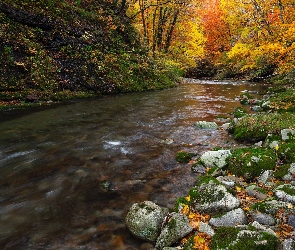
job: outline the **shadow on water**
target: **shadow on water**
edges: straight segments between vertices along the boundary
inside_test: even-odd
[[[142,243],[130,235],[124,226],[124,217],[132,204],[146,200],[151,200],[162,206],[173,207],[177,197],[185,195],[196,179],[196,174],[191,173],[189,164],[178,164],[175,160],[176,152],[183,149],[200,154],[206,150],[219,146],[230,147],[236,143],[223,131],[204,131],[195,129],[193,125],[196,121],[203,120],[212,121],[233,111],[240,104],[233,99],[245,89],[259,91],[264,87],[256,84],[221,82],[209,82],[191,81],[176,88],[163,91],[112,96],[96,99],[37,109],[30,112],[26,110],[15,116],[2,116],[0,126],[0,249],[138,249]],[[167,138],[173,138],[174,142],[168,145],[160,142]]]

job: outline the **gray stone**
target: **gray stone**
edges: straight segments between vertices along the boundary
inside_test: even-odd
[[[258,183],[262,183],[264,184],[268,182],[272,177],[273,179],[273,171],[271,170],[267,170],[263,172],[258,178]]]
[[[168,211],[166,208],[163,208],[150,201],[145,201],[145,202],[133,204],[126,216],[125,221],[127,227],[133,235],[141,239],[151,241],[155,241],[159,235],[161,231],[162,221],[163,223],[164,218]]]
[[[194,189],[191,189],[192,194],[191,195],[192,202],[194,209],[202,212],[209,213],[219,213],[223,211],[229,211],[239,207],[240,203],[239,200],[227,191],[226,187],[220,184],[210,182],[207,184],[204,183]],[[193,194],[196,193],[196,196]]]
[[[271,201],[267,201],[263,202],[263,209],[265,213],[274,215],[281,209],[287,209],[289,204],[283,201],[273,200],[269,200]]]
[[[242,182],[242,179],[235,176],[218,176],[216,179],[227,187],[233,187],[235,184],[240,182],[241,180]]]
[[[288,225],[292,226],[295,230],[295,215],[289,215],[288,218]]]
[[[284,141],[289,140],[291,136],[292,137],[295,136],[295,130],[291,129],[283,129],[282,131],[281,129],[281,134],[283,142]]]
[[[224,215],[220,217],[216,218],[212,218],[209,220],[209,224],[215,227],[226,226],[235,226],[239,224],[247,224],[247,217],[244,211],[240,208],[233,210],[228,212]]]
[[[226,123],[224,124],[220,127],[224,130],[228,130],[230,126],[230,123]]]
[[[226,166],[226,160],[231,154],[230,150],[219,150],[217,151],[206,151],[200,158],[201,161],[205,166],[210,168],[215,167],[224,168],[222,167]]]
[[[203,165],[193,164],[191,168],[192,172],[196,173],[200,173],[205,174],[206,173],[206,169]]]
[[[268,233],[273,235],[277,237],[278,237],[276,233],[271,229],[260,224],[259,222],[255,221],[251,223],[251,227],[252,226],[258,230],[259,231]]]
[[[262,225],[266,225],[271,226],[276,224],[275,220],[272,215],[261,213],[254,213],[256,214],[252,214],[252,218],[260,224]]]
[[[202,222],[200,222],[200,225],[198,231],[204,233],[206,233],[211,236],[214,236],[215,233],[212,227],[206,223]]]
[[[259,190],[258,192],[258,187],[255,185],[249,185],[251,186],[247,186],[245,190],[246,190],[247,194],[250,196],[252,196],[260,200],[263,200],[267,198],[267,195],[262,193]]]
[[[213,122],[201,121],[197,122],[196,121],[195,125],[197,128],[204,129],[210,129],[214,130],[218,129],[218,127],[217,123]]]
[[[290,239],[285,239],[282,244],[282,250],[294,250],[295,248],[295,242],[294,240],[289,238]]]
[[[293,185],[287,184],[286,184],[278,186],[275,190],[275,194],[278,199],[294,204],[295,204],[295,197],[294,195],[287,192],[282,189],[288,189],[292,191],[293,194],[295,191],[295,187]]]
[[[162,231],[156,242],[156,248],[161,249],[165,248],[163,247],[168,247],[182,238],[193,231],[193,229],[190,224],[188,219],[185,215],[177,213],[171,213],[171,217],[169,221]]]
[[[269,147],[274,149],[279,146],[279,142],[277,141],[272,141],[269,145]]]
[[[290,166],[289,170],[287,171],[291,174],[295,174],[295,163],[292,163]]]

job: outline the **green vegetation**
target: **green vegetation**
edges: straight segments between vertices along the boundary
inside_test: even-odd
[[[241,148],[232,151],[232,155],[227,158],[228,169],[232,174],[245,177],[247,179],[252,179],[260,175],[263,170],[272,170],[276,167],[277,157],[272,149],[258,148]]]
[[[258,232],[254,230],[241,231],[241,229],[228,227],[221,227],[216,229],[216,234],[214,235],[210,244],[210,249],[215,250],[219,249],[238,250],[247,250],[251,249],[266,250],[275,250],[279,248],[280,243],[277,237],[268,233],[264,232]]]
[[[279,166],[274,173],[274,177],[280,179],[282,179],[284,176],[288,174],[288,171],[290,167],[290,164],[285,164],[280,166]]]
[[[292,128],[295,123],[295,117],[293,113],[270,113],[268,114],[260,114],[243,116],[233,127],[231,130],[234,134],[234,138],[239,141],[258,141],[267,139],[268,134],[279,135],[281,130],[287,128]]]
[[[181,74],[176,65],[164,57],[158,58],[149,56],[147,50],[141,45],[137,32],[131,24],[129,19],[125,15],[116,12],[112,1],[105,0],[99,1],[69,1],[65,0],[59,1],[49,0],[37,1],[31,0],[19,1],[5,0],[0,3],[0,52],[0,79],[0,107],[24,105],[44,102],[49,100],[54,101],[76,98],[82,98],[99,95],[126,92],[152,90],[173,87]]]
[[[278,150],[278,155],[281,161],[283,161],[285,163],[290,163],[295,162],[295,143],[293,140],[292,142],[282,143]]]
[[[176,157],[176,161],[180,163],[187,163],[191,160],[194,155],[194,153],[185,152],[183,151],[179,151],[178,153],[177,151]]]
[[[232,227],[221,227],[217,228],[210,244],[210,249],[215,250],[220,249],[224,249],[237,238],[237,235],[240,230],[240,229]]]

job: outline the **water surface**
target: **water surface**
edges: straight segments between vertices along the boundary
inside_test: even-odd
[[[66,103],[61,105],[23,111],[16,114],[2,115],[0,125],[0,249],[139,249],[142,242],[132,237],[125,228],[124,217],[133,203],[149,200],[163,206],[173,207],[176,198],[185,195],[195,182],[196,174],[191,173],[190,164],[178,164],[175,160],[175,153],[180,150],[186,150],[198,154],[217,146],[232,147],[236,143],[223,130],[209,131],[199,130],[193,127],[194,123],[201,120],[222,122],[219,117],[230,117],[229,113],[241,104],[233,99],[244,90],[259,91],[263,89],[262,85],[239,82],[188,81],[176,88],[155,92],[139,93],[104,97],[97,99]],[[170,145],[161,142],[168,138],[174,141]]]

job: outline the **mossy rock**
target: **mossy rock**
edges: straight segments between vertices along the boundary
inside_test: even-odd
[[[281,161],[283,161],[285,163],[290,163],[295,162],[295,143],[294,141],[292,142],[282,143],[282,144],[278,149],[278,155]]]
[[[231,156],[227,158],[227,169],[233,174],[237,176],[242,176],[247,179],[250,180],[258,176],[265,170],[272,170],[276,167],[277,157],[272,149],[258,148],[241,148],[233,151]]]
[[[282,180],[283,177],[288,174],[288,171],[290,167],[290,164],[285,164],[280,166],[279,166],[274,173],[274,177],[278,179]]]
[[[224,250],[222,249],[231,250],[277,250],[280,244],[279,239],[275,236],[271,234],[264,232],[260,232],[253,230],[241,230],[236,228],[226,227],[217,228],[215,235],[214,235],[210,244],[210,249],[213,250]]]
[[[242,117],[238,120],[236,124],[233,125],[229,131],[233,133],[236,140],[241,141],[257,142],[258,141],[264,140],[267,138],[268,134],[279,135],[281,130],[287,128],[294,126],[295,122],[295,117],[293,113],[286,113],[282,114],[276,113],[267,114],[247,115]]]
[[[193,153],[181,151],[179,151],[178,153],[177,151],[176,157],[176,161],[180,163],[188,163],[192,158],[195,154]]]
[[[247,111],[243,108],[241,107],[237,107],[239,108],[236,108],[233,114],[235,118],[240,118],[246,115],[247,115]]]

